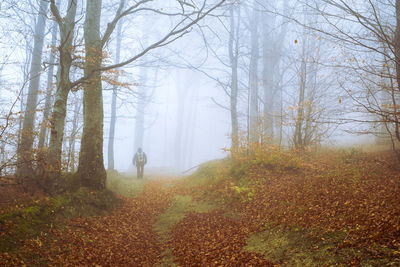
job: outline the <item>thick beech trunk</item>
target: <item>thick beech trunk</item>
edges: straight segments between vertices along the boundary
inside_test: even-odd
[[[95,70],[101,67],[102,59],[102,44],[100,36],[100,21],[102,0],[92,0],[87,2],[86,9],[86,17],[84,30],[85,48],[86,53],[85,57],[84,76],[91,76],[84,84],[84,121],[83,134],[81,144],[78,170],[78,174],[81,180],[81,185],[96,189],[105,189],[106,173],[103,161],[103,107],[102,90],[101,73]]]

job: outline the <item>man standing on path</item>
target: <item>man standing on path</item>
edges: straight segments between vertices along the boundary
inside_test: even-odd
[[[143,178],[144,166],[147,162],[147,158],[146,154],[142,151],[142,148],[138,148],[138,149],[134,156],[133,161],[133,165],[135,165],[137,169],[137,177],[138,179],[142,179]]]

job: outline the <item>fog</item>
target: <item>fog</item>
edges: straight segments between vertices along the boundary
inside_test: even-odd
[[[148,167],[181,172],[207,161],[228,156],[228,149],[237,147],[242,141],[266,143],[288,149],[346,146],[393,142],[397,126],[390,123],[397,118],[390,102],[397,97],[397,90],[381,89],[394,82],[393,43],[385,42],[367,27],[351,18],[360,12],[372,26],[381,23],[383,29],[394,29],[393,10],[385,12],[385,3],[354,4],[352,8],[326,0],[309,2],[296,0],[264,1],[122,1],[103,1],[98,17],[100,38],[103,43],[101,50],[101,92],[102,103],[92,115],[104,113],[103,125],[96,124],[104,150],[98,158],[104,158],[105,169],[132,171],[132,158],[138,147],[142,147],[148,156]],[[84,97],[86,82],[85,70],[87,37],[85,20],[89,8],[83,0],[69,6],[62,2],[32,1],[3,1],[0,6],[1,21],[0,62],[1,108],[5,140],[2,144],[4,168],[8,174],[15,171],[15,159],[22,160],[20,151],[49,148],[59,167],[69,171],[77,171],[82,139],[85,135],[84,116],[84,108],[91,100]],[[380,17],[372,18],[371,5],[382,13]],[[61,54],[72,59],[70,65],[62,65]],[[66,109],[65,118],[56,119],[60,109]],[[70,73],[66,77],[59,76],[65,68]],[[22,132],[30,133],[27,140],[20,136]],[[71,42],[70,51],[61,44]],[[30,157],[38,157],[34,151]],[[67,103],[65,108],[59,103]]]
[[[0,266],[337,266],[400,266],[400,0],[64,0],[0,0]]]
[[[227,156],[221,149],[230,147],[230,133],[229,113],[219,108],[212,103],[211,98],[220,96],[217,87],[204,80],[203,75],[189,70],[179,70],[160,72],[162,79],[149,90],[154,90],[150,103],[147,104],[145,114],[145,127],[143,149],[148,157],[148,167],[153,168],[159,168],[183,171],[206,161]],[[135,117],[135,110],[133,105],[132,107],[120,107],[116,126],[115,145],[115,168],[120,171],[124,171],[133,169],[132,161],[135,151],[134,147]],[[178,98],[177,93],[177,86],[183,87],[187,92],[184,104],[182,136],[177,140]],[[181,144],[181,160],[177,158],[177,141]],[[105,132],[108,132],[108,119],[105,119]],[[110,117],[110,111],[106,110],[106,118]],[[107,156],[107,146],[103,153]],[[119,102],[125,101],[122,97]]]

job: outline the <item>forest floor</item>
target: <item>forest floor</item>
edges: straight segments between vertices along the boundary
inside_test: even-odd
[[[351,266],[400,266],[400,173],[389,154],[365,153],[350,150],[302,157],[274,152],[263,158],[215,161],[201,166],[195,174],[182,179],[161,177],[141,180],[115,175],[109,179],[108,186],[120,195],[122,202],[112,213],[99,216],[76,217],[61,225],[54,225],[34,236],[20,241],[19,249],[3,250],[0,255],[0,265],[13,266],[191,266],[325,266],[333,265]]]

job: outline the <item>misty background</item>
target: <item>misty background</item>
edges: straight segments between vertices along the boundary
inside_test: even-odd
[[[342,34],[363,33],[364,27],[349,17],[349,12],[331,1],[304,1],[296,0],[256,1],[225,1],[209,15],[169,42],[151,51],[129,64],[103,73],[104,139],[103,149],[106,168],[110,166],[110,157],[114,157],[114,168],[119,171],[131,170],[133,155],[139,146],[148,154],[148,167],[183,171],[209,160],[225,157],[232,144],[232,136],[258,141],[264,138],[273,144],[288,148],[303,146],[309,147],[372,144],[388,138],[382,125],[376,122],[375,115],[362,109],[361,98],[369,99],[360,92],[365,81],[356,76],[383,58],[363,49],[355,49],[344,42],[338,42]],[[11,162],[15,160],[23,114],[28,93],[29,73],[40,1],[3,1],[0,5],[0,66],[1,110],[5,123],[3,135],[7,139],[2,144],[2,162],[7,173],[15,170]],[[201,8],[200,1],[150,1],[148,8],[132,16],[122,18],[105,46],[103,53],[103,64],[113,64],[124,61],[154,43],[177,23],[174,13],[182,5],[189,9]],[[49,118],[44,118],[46,96],[55,90],[55,72],[48,74],[49,66],[57,67],[59,38],[54,19],[50,13],[45,13],[45,19],[39,93],[34,127],[45,125],[49,128]],[[69,94],[63,144],[63,169],[74,171],[77,167],[83,122],[82,90],[77,88]],[[75,60],[70,76],[72,81],[82,74],[83,40],[83,26],[77,22],[83,21],[86,11],[82,2],[77,0],[76,31],[73,41]],[[121,3],[115,0],[102,3],[101,30],[105,29]],[[373,3],[386,25],[392,25],[393,17],[385,3]],[[236,111],[237,129],[233,130],[232,118],[233,80],[236,84]],[[371,14],[371,4],[355,3],[353,8],[366,16]],[[63,1],[56,3],[63,15],[69,10]],[[366,42],[374,46],[376,42],[365,37]],[[33,139],[37,145],[39,130]],[[46,132],[46,141],[48,145],[50,131]],[[114,122],[114,135],[109,131]],[[206,1],[207,8],[214,3]],[[113,110],[115,108],[115,118],[112,123]],[[136,1],[126,1],[128,6]],[[110,141],[114,146],[112,152]],[[331,35],[325,33],[332,30]]]

